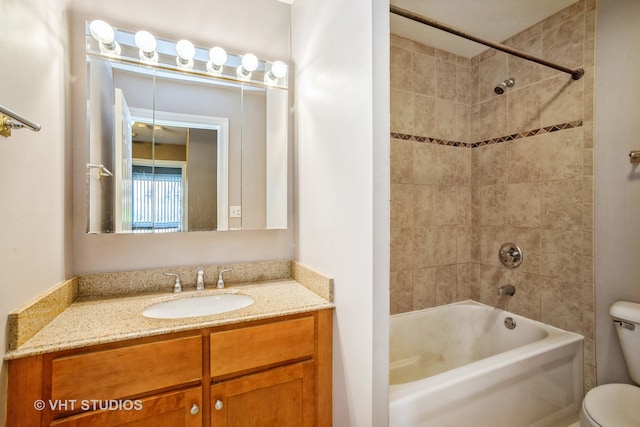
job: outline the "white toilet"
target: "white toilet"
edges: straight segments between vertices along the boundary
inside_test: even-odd
[[[587,393],[583,401],[580,416],[581,427],[640,427],[640,387],[627,384],[606,384],[594,388]],[[613,304],[610,309],[610,313],[614,320],[621,347],[630,377],[635,383],[640,384],[640,304],[623,301],[619,301]]]

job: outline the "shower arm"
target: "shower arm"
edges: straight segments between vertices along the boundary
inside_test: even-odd
[[[579,80],[584,74],[584,68],[571,69],[537,57],[502,44],[468,34],[458,29],[448,26],[437,21],[396,6],[390,4],[390,12],[403,17],[441,30],[449,33],[475,42],[523,59],[530,61],[570,74],[573,80]]]

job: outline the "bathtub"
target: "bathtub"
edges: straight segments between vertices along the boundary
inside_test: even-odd
[[[567,426],[570,420],[576,421],[583,395],[582,336],[469,300],[463,302],[391,316],[390,325],[390,427],[444,426],[467,427],[520,427]]]

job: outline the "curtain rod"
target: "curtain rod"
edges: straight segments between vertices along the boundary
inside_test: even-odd
[[[570,74],[574,80],[579,80],[584,74],[584,68],[571,69],[534,56],[499,43],[468,34],[458,29],[448,26],[437,21],[390,4],[390,12],[403,17],[441,30],[492,48],[521,58],[530,61]]]

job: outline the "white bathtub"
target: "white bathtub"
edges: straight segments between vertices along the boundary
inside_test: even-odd
[[[469,427],[522,427],[563,426],[578,414],[583,394],[582,336],[469,300],[463,302],[391,316],[390,327],[390,427],[442,426]],[[514,319],[517,326],[510,330],[504,325],[507,317]]]

